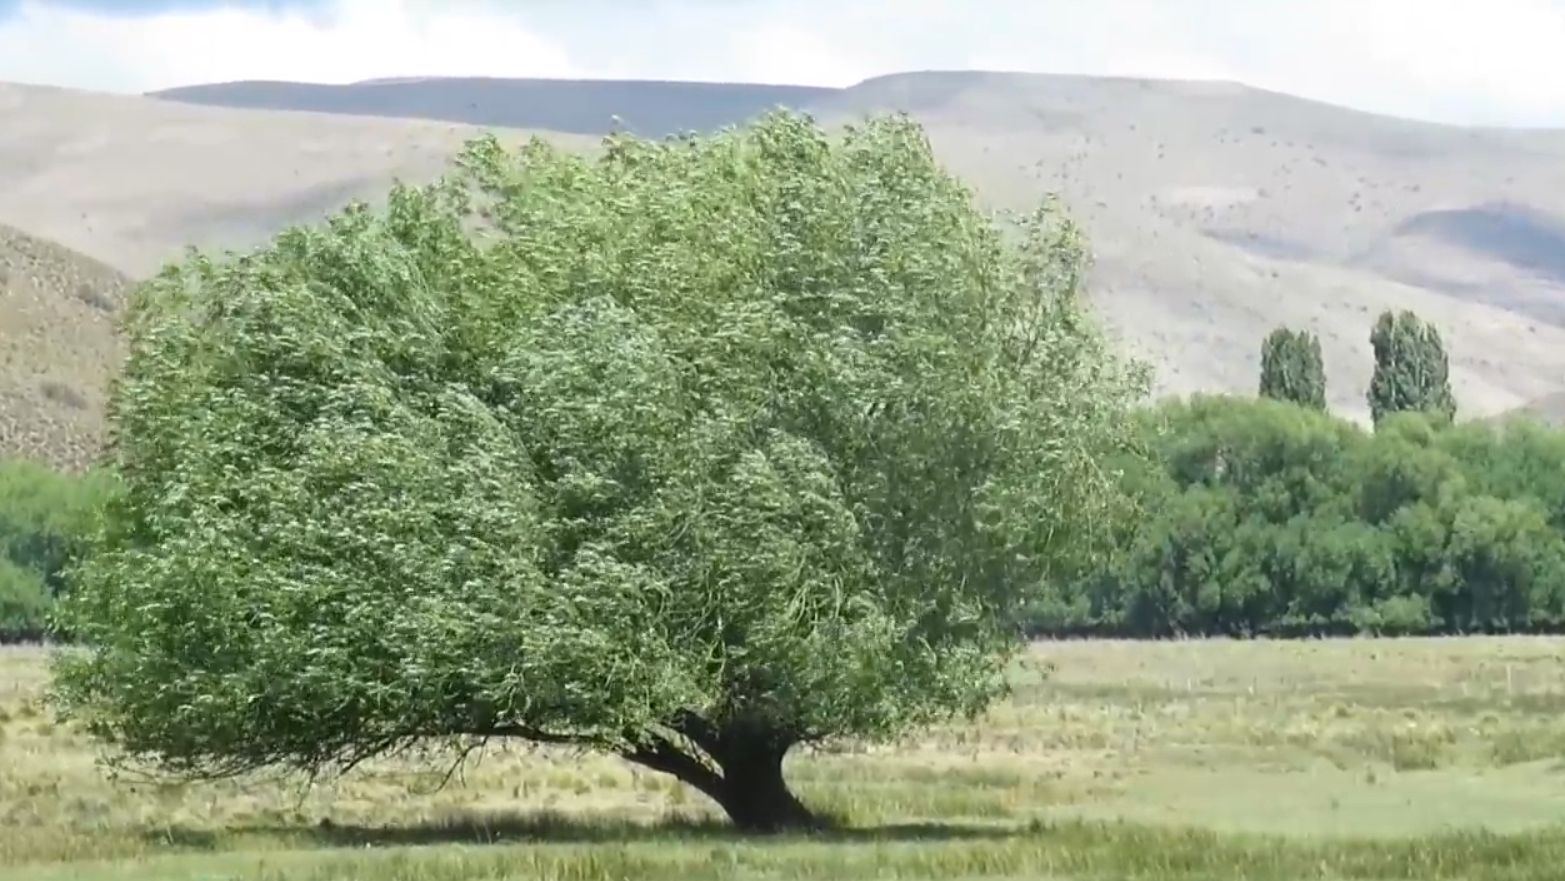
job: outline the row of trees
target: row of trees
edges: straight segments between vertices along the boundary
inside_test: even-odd
[[[1374,434],[1327,414],[1327,380],[1319,339],[1311,332],[1279,326],[1263,341],[1258,399],[1206,397],[1164,403],[1141,420],[1152,456],[1123,461],[1128,492],[1140,500],[1143,513],[1120,531],[1111,561],[1079,580],[1048,586],[1036,601],[1028,625],[1037,634],[1102,633],[1138,637],[1196,634],[1458,633],[1475,631],[1552,630],[1562,624],[1564,498],[1551,481],[1518,481],[1515,469],[1550,474],[1565,469],[1557,434],[1534,424],[1452,426],[1456,411],[1445,347],[1437,329],[1407,310],[1382,312],[1369,334],[1375,365],[1367,394]]]
[[[1150,637],[1179,635],[1444,634],[1487,632],[1554,632],[1565,628],[1565,434],[1532,421],[1451,424],[1440,411],[1389,413],[1373,432],[1310,407],[1265,398],[1201,397],[1166,403],[1142,416],[1154,456],[1125,462],[1127,488],[1140,502],[1142,514],[1120,526],[1115,555],[1087,577],[1047,586],[1033,606],[1030,625],[1034,633]]]
[[[1455,419],[1456,405],[1449,378],[1449,362],[1439,330],[1407,310],[1382,312],[1369,335],[1375,364],[1367,396],[1373,421],[1376,425],[1392,413],[1421,412],[1448,422]],[[1279,326],[1263,342],[1259,393],[1262,397],[1285,401],[1320,411],[1326,410],[1326,376],[1319,339],[1312,333]]]
[[[1438,330],[1407,310],[1380,315],[1369,336],[1376,366],[1367,394],[1374,431],[1326,413],[1326,378],[1319,341],[1312,333],[1279,327],[1263,342],[1258,399],[1212,395],[1165,403],[1139,416],[1149,455],[1121,458],[1127,494],[1138,500],[1141,512],[1117,529],[1114,553],[1091,573],[1045,586],[1032,606],[1027,626],[1035,635],[1098,634],[1137,637],[1208,635],[1441,634],[1565,629],[1565,434],[1529,421],[1456,424],[1447,353]]]

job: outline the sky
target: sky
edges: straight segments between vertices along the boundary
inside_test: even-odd
[[[832,0],[194,0],[0,0],[0,79],[125,93],[243,78],[340,83],[382,77],[440,75],[721,80],[844,86],[881,74],[920,69],[965,69],[1231,80],[1371,111],[1459,124],[1565,126],[1565,0]]]

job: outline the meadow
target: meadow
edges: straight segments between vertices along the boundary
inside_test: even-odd
[[[310,787],[295,779],[182,784],[105,776],[91,741],[53,721],[46,703],[47,655],[37,647],[0,649],[0,876],[13,881],[56,879],[276,879],[450,881],[461,879],[975,879],[1191,878],[1558,879],[1565,855],[1565,639],[1505,638],[1301,641],[1074,642],[1038,644],[1015,672],[1015,696],[975,724],[943,727],[893,745],[841,747],[792,757],[788,776],[807,802],[848,820],[843,831],[809,837],[743,839],[731,834],[700,796],[667,779],[604,757],[503,745],[472,757],[441,787],[449,761],[397,759]]]

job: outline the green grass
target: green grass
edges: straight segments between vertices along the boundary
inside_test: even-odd
[[[33,649],[0,653],[0,875],[8,879],[626,879],[971,879],[976,878],[1557,879],[1565,857],[1565,640],[1509,639],[1140,644],[1107,642],[1040,645],[1033,656],[1054,666],[1047,677],[1033,664],[1016,672],[1017,695],[978,725],[933,730],[891,746],[852,745],[792,758],[788,774],[807,802],[850,819],[850,828],[828,836],[746,840],[732,835],[699,796],[670,780],[600,757],[508,746],[478,758],[444,789],[438,762],[389,761],[309,790],[294,782],[256,780],[184,787],[107,779],[95,765],[92,744],[54,723],[43,709],[44,657]]]

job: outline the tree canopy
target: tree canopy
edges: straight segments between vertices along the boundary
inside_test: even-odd
[[[1288,401],[1322,411],[1326,410],[1326,382],[1323,358],[1318,338],[1311,332],[1278,327],[1263,341],[1259,390],[1259,396]]]
[[[1375,366],[1367,396],[1373,420],[1377,424],[1389,414],[1412,411],[1422,412],[1448,420],[1455,419],[1456,405],[1450,382],[1448,357],[1439,330],[1407,310],[1397,312],[1387,311],[1379,316],[1370,336]]]
[[[192,254],[134,292],[126,320],[130,359],[111,400],[112,460],[122,482],[58,616],[86,647],[56,661],[60,707],[133,760],[186,776],[234,775],[272,766],[331,772],[418,743],[509,737],[607,750],[697,786],[746,829],[772,829],[812,822],[780,774],[789,748],[838,737],[882,738],[956,714],[975,714],[1001,693],[1029,591],[1073,571],[1109,537],[1124,496],[1101,457],[1134,441],[1126,410],[1145,380],[1111,354],[1079,295],[1085,256],[1077,229],[1050,204],[1013,225],[998,224],[936,160],[916,123],[889,116],[835,134],[784,112],[742,129],[657,143],[615,135],[591,158],[535,142],[511,151],[492,138],[471,143],[442,182],[394,188],[382,210],[357,205],[320,226],[291,229],[249,256]]]

